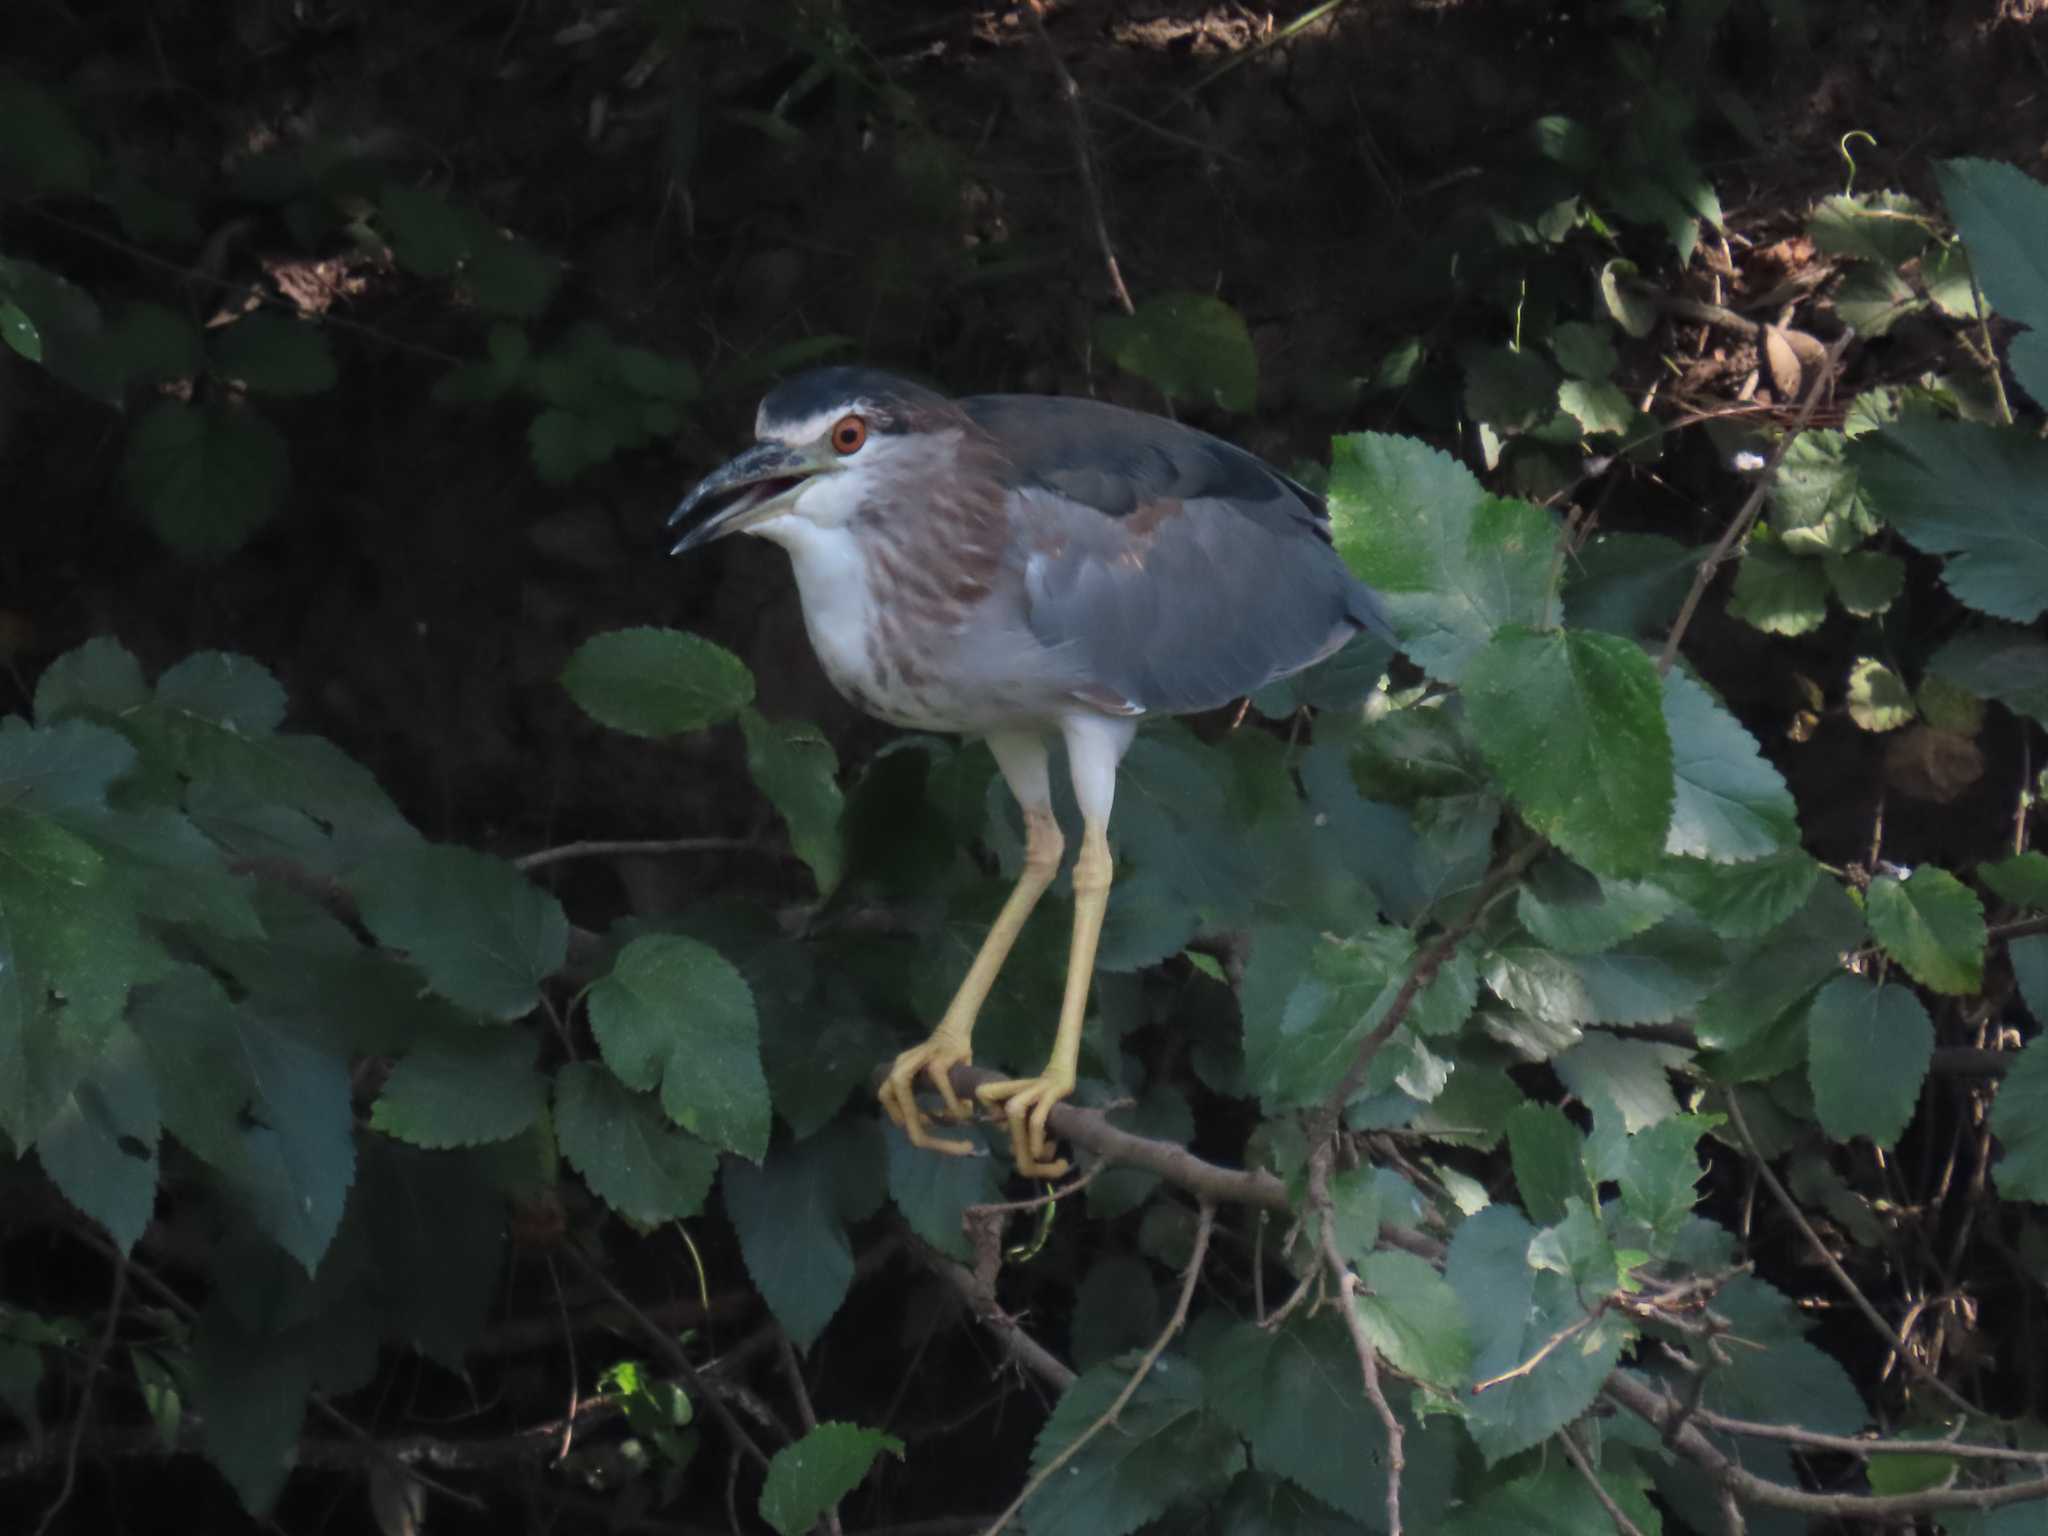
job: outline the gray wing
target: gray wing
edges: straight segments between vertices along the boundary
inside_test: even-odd
[[[1373,593],[1353,578],[1331,545],[1323,500],[1243,450],[1192,428],[1104,403],[1072,398],[988,396],[958,402],[994,440],[1013,499],[1012,559],[1022,571],[1029,627],[1041,643],[1069,655],[1089,681],[1081,696],[1104,707],[1176,713],[1217,707],[1320,660],[1365,628],[1388,634]]]

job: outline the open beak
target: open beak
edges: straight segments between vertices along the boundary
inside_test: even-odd
[[[678,556],[733,532],[740,532],[785,510],[798,491],[814,476],[836,466],[818,450],[764,441],[737,456],[700,482],[667,517],[667,526],[681,534],[669,552]]]

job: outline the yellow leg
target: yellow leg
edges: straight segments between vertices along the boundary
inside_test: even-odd
[[[1025,806],[1027,841],[1023,868],[1017,883],[990,930],[943,1017],[927,1041],[899,1055],[878,1094],[884,1110],[916,1146],[958,1155],[970,1154],[976,1147],[964,1139],[936,1137],[914,1097],[915,1080],[923,1074],[937,1090],[949,1119],[968,1120],[971,1112],[953,1090],[949,1076],[952,1067],[970,1061],[973,1025],[1023,925],[1057,871],[1064,843],[1050,806]]]
[[[1081,848],[1074,869],[1074,926],[1061,1012],[1051,1057],[1039,1077],[988,1084],[977,1090],[982,1103],[1001,1107],[1009,1123],[1018,1172],[1040,1178],[1057,1178],[1069,1170],[1066,1160],[1053,1157],[1045,1126],[1052,1108],[1071,1094],[1076,1084],[1079,1046],[1097,946],[1107,904],[1112,870],[1104,820],[1086,820]]]

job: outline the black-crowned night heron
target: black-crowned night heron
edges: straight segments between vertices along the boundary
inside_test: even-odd
[[[1022,874],[943,1016],[926,1042],[898,1056],[879,1095],[884,1109],[918,1147],[966,1154],[969,1142],[935,1136],[913,1094],[917,1078],[928,1077],[950,1118],[968,1118],[948,1073],[970,1059],[972,1027],[1026,918],[1056,873],[1064,846],[1051,804],[1046,735],[1063,737],[1084,831],[1073,874],[1074,929],[1052,1057],[1039,1077],[982,1085],[977,1097],[1006,1114],[1019,1171],[1053,1178],[1067,1169],[1047,1144],[1046,1117],[1074,1089],[1083,1015],[1113,872],[1106,834],[1118,766],[1144,716],[1215,709],[1328,656],[1363,628],[1386,629],[1374,599],[1332,549],[1323,500],[1249,454],[1202,431],[1091,399],[993,395],[951,399],[882,371],[838,366],[807,373],[769,392],[756,415],[756,444],[701,482],[672,513],[676,554],[741,530],[777,541],[791,554],[808,634],[830,680],[855,706],[900,726],[983,736],[1022,808],[1027,835]]]

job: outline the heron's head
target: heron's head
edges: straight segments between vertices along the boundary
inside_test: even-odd
[[[861,507],[906,498],[924,489],[919,480],[942,467],[934,459],[964,424],[965,416],[945,397],[914,383],[880,371],[856,367],[833,367],[810,371],[776,387],[762,401],[756,417],[755,444],[705,478],[678,505],[666,522],[679,535],[670,553],[679,555],[736,531],[786,540],[809,526],[827,528],[845,524]]]

